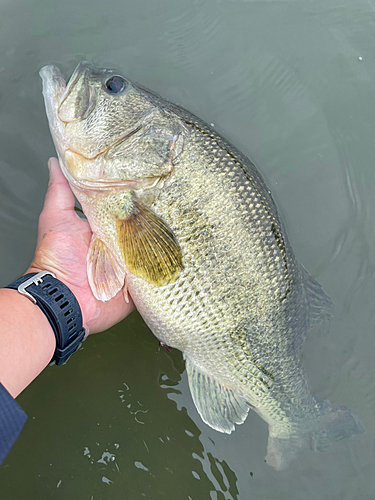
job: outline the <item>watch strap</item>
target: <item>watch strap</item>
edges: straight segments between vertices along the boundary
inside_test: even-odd
[[[77,351],[85,337],[85,331],[82,324],[82,314],[77,300],[69,288],[55,277],[54,274],[48,271],[43,271],[39,273],[30,273],[23,276],[5,288],[14,289],[25,295],[37,305],[45,314],[52,328],[56,338],[56,347],[52,361],[59,365],[65,362],[73,353]]]

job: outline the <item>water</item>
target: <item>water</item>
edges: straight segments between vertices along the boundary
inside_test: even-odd
[[[311,385],[319,396],[350,407],[365,425],[366,434],[334,444],[325,454],[309,453],[280,473],[264,464],[267,439],[267,425],[253,412],[234,434],[225,437],[204,425],[196,413],[189,393],[181,353],[157,348],[159,344],[136,313],[104,334],[90,337],[66,366],[47,368],[18,399],[30,419],[0,471],[1,499],[137,499],[216,500],[373,499],[375,495],[375,434],[374,304],[375,184],[374,158],[375,2],[369,0],[181,1],[137,2],[110,0],[106,2],[23,0],[2,3],[0,22],[0,263],[0,286],[9,283],[27,268],[34,250],[38,217],[47,185],[46,159],[54,153],[44,112],[38,69],[46,64],[56,63],[68,77],[79,60],[86,59],[97,65],[117,67],[130,77],[195,113],[216,127],[258,165],[277,203],[298,259],[318,279],[335,304],[335,315],[327,333],[313,333],[307,339],[303,354]]]

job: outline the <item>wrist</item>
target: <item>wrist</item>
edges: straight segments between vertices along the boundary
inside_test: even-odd
[[[30,267],[25,271],[24,275],[31,273],[38,273],[44,271],[48,271],[53,273],[58,280],[68,287],[75,297],[79,305],[81,311],[83,327],[85,328],[87,335],[90,333],[90,329],[88,325],[89,319],[86,309],[84,300],[81,297],[78,286],[71,283],[66,275],[58,269],[52,266],[46,265],[42,268],[40,266],[36,266],[33,262]]]
[[[22,276],[5,288],[16,290],[22,295],[24,295],[42,311],[47,319],[52,328],[56,341],[56,348],[51,361],[59,365],[65,362],[78,350],[86,336],[86,333],[82,323],[82,314],[80,306],[76,298],[71,289],[55,276],[51,271],[45,270],[38,272],[32,272]]]
[[[56,339],[49,321],[41,310],[26,297],[21,295],[18,290],[0,289],[0,314],[1,318],[0,331],[0,351],[1,355],[0,372],[0,380],[12,396],[16,397],[48,364],[52,358],[56,347]]]

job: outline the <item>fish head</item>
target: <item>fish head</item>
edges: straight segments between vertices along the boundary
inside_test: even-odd
[[[156,116],[158,108],[153,101],[151,94],[130,81],[116,71],[108,69],[97,69],[87,62],[80,62],[67,84],[56,66],[46,66],[39,71],[43,81],[43,91],[48,119],[52,135],[64,174],[74,187],[84,190],[97,190],[117,188],[134,189],[145,187],[170,171],[169,152],[176,133],[169,127],[165,127]]]
[[[84,61],[77,66],[67,84],[56,66],[46,66],[39,71],[43,81],[43,91],[48,121],[63,172],[81,205],[94,233],[88,254],[88,279],[95,297],[101,300],[109,300],[122,288],[126,271],[156,286],[161,286],[176,279],[183,267],[181,250],[173,232],[166,222],[149,208],[164,183],[163,179],[173,171],[173,156],[182,150],[183,141],[180,122],[176,116],[164,109],[159,97],[135,84],[114,70],[98,69]]]

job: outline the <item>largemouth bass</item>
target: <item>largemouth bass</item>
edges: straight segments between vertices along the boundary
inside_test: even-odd
[[[255,410],[270,426],[266,461],[274,468],[283,469],[303,447],[322,451],[331,442],[363,431],[361,423],[348,409],[320,399],[312,393],[301,360],[301,349],[308,330],[331,313],[331,302],[320,286],[296,260],[270,192],[256,168],[247,158],[204,122],[182,108],[172,104],[112,70],[98,69],[85,62],[78,65],[67,85],[57,67],[47,66],[40,71],[49,124],[62,169],[91,226],[93,234],[87,264],[89,282],[95,296],[102,301],[108,301],[121,290],[128,291],[144,320],[160,341],[183,352],[192,399],[203,421],[220,432],[230,433],[245,420],[250,409]]]

